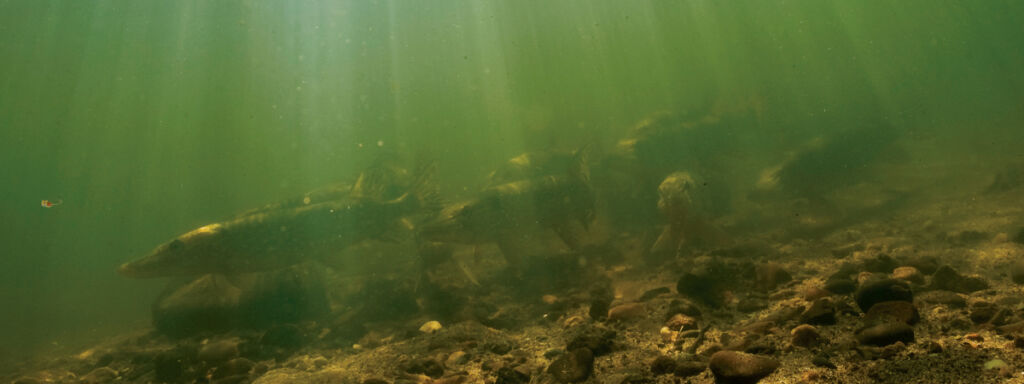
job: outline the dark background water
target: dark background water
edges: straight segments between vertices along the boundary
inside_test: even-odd
[[[859,121],[884,119],[906,132],[917,162],[984,168],[1019,157],[1024,127],[1024,3],[1017,1],[598,1],[485,1],[406,2],[390,1],[68,1],[4,0],[0,2],[0,248],[0,356],[23,356],[38,348],[60,348],[148,324],[148,306],[163,282],[129,280],[116,275],[113,268],[179,233],[254,206],[349,177],[382,153],[423,154],[438,159],[445,190],[454,194],[476,187],[499,162],[523,151],[588,144],[607,150],[638,120],[657,111],[689,111],[698,115],[713,108],[757,113],[758,122],[743,133],[754,146],[721,156],[744,157],[744,162],[771,165],[805,140]],[[41,199],[63,200],[64,204],[48,210],[38,205]]]

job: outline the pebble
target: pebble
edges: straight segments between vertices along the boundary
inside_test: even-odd
[[[608,310],[607,317],[608,321],[616,321],[629,320],[645,316],[646,314],[646,309],[643,303],[628,303],[615,306]]]
[[[947,266],[941,266],[933,275],[931,284],[928,289],[941,290],[946,290],[966,294],[989,288],[989,284],[984,279],[974,276],[964,276],[951,267]]]
[[[676,370],[676,362],[673,358],[663,355],[656,358],[651,364],[651,372],[656,375],[662,375],[672,373]]]
[[[433,320],[425,323],[419,327],[419,331],[423,333],[430,334],[438,331],[442,329],[441,323],[435,320]]]
[[[902,266],[894,269],[892,273],[892,278],[909,282],[914,284],[923,285],[925,282],[925,277],[918,269],[911,266]]]
[[[559,383],[574,383],[586,380],[590,375],[593,368],[594,360],[594,355],[589,348],[578,348],[567,352],[559,357],[548,366],[547,372],[555,378]]]
[[[955,309],[967,307],[967,302],[965,298],[954,292],[942,290],[938,290],[936,291],[929,291],[924,293],[919,296],[920,300],[926,303],[935,304],[940,304]]]
[[[726,302],[722,296],[722,285],[726,283],[721,279],[721,275],[726,272],[717,269],[714,273],[707,268],[699,268],[693,271],[685,273],[677,280],[676,290],[679,294],[699,301],[710,306],[720,306]]]
[[[803,324],[796,327],[791,330],[791,343],[795,346],[809,348],[817,345],[821,343],[821,336],[817,329],[813,325]]]
[[[836,294],[846,294],[854,292],[858,286],[857,282],[847,277],[839,277],[833,276],[826,280],[824,288],[826,291]]]
[[[881,253],[874,257],[866,260],[865,259],[863,267],[867,272],[882,273],[888,273],[892,271],[900,265],[897,261],[887,254]]]
[[[913,294],[908,284],[902,281],[893,279],[881,279],[868,282],[862,285],[854,294],[854,299],[861,311],[866,312],[875,304],[886,301],[913,301]]]
[[[976,324],[981,324],[989,322],[996,315],[999,310],[998,306],[992,303],[984,301],[978,301],[971,304],[970,309],[970,320]]]
[[[829,298],[821,298],[816,301],[800,315],[800,321],[804,323],[816,325],[832,325],[836,323],[836,311],[835,306]]]
[[[878,346],[885,346],[899,342],[910,343],[914,341],[914,335],[913,328],[904,323],[884,323],[865,328],[857,332],[856,337],[860,344]]]
[[[707,369],[707,364],[703,363],[705,362],[688,360],[684,361],[677,362],[673,374],[678,377],[688,377],[697,375],[701,373]]]
[[[803,298],[807,301],[812,302],[818,299],[830,296],[831,292],[822,288],[816,287],[811,287],[806,289],[803,293]]]
[[[864,324],[878,324],[890,322],[901,322],[910,325],[916,324],[920,319],[919,312],[913,303],[905,301],[887,301],[875,304],[866,313],[864,319]]]
[[[773,359],[765,357],[741,352],[731,351],[719,351],[712,355],[709,362],[709,367],[714,375],[718,384],[752,384],[769,375],[779,368],[779,362]]]

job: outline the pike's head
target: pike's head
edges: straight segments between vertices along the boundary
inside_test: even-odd
[[[196,275],[213,272],[211,263],[215,263],[215,258],[210,253],[212,245],[223,227],[219,224],[211,224],[191,231],[159,246],[146,256],[123,264],[118,269],[118,273],[124,276],[134,278],[149,278],[186,275]]]

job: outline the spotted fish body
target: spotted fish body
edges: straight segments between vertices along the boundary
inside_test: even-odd
[[[595,203],[594,192],[589,183],[588,175],[581,158],[567,175],[552,175],[501,184],[485,189],[474,199],[445,207],[438,219],[423,226],[419,233],[420,239],[429,241],[470,244],[496,243],[510,264],[520,257],[515,254],[521,233],[539,230],[554,230],[570,248],[577,249],[579,245],[571,230],[572,223],[577,222],[585,228],[594,219]]]
[[[321,199],[302,198],[299,202],[270,205],[226,221],[207,225],[185,233],[158,247],[148,255],[120,266],[119,273],[128,277],[143,278],[170,276],[191,276],[212,273],[228,274],[277,270],[309,260],[319,259],[335,255],[364,240],[393,238],[395,229],[409,225],[403,219],[436,205],[435,192],[424,177],[415,183],[410,192],[388,201],[352,194],[345,198],[325,201]]]

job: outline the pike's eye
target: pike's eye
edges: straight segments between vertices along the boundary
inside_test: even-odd
[[[168,244],[168,249],[172,251],[176,251],[181,249],[185,246],[184,245],[182,241],[175,239],[177,240],[174,240]]]

